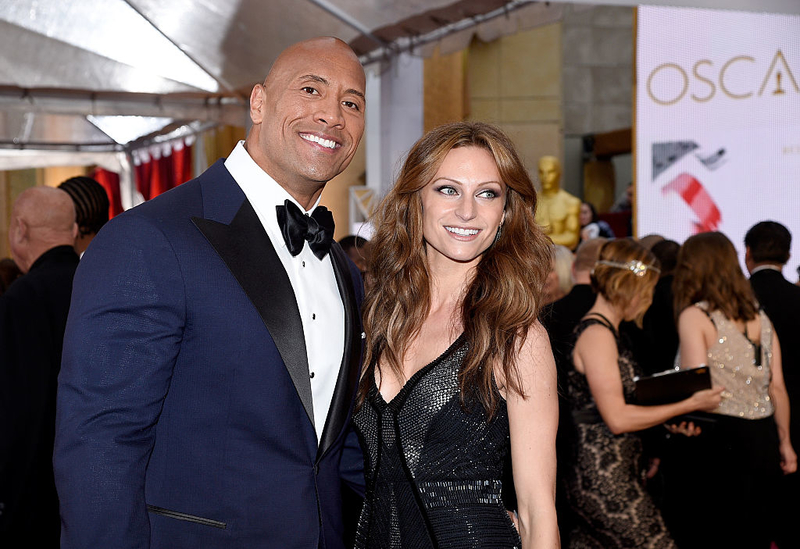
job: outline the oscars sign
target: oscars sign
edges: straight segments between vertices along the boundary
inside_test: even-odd
[[[640,6],[637,15],[636,78],[636,215],[638,236],[656,232],[679,242],[698,232],[718,230],[724,232],[742,251],[745,231],[756,222],[771,219],[785,224],[795,236],[791,265],[797,265],[800,255],[800,120],[800,17],[758,13]]]

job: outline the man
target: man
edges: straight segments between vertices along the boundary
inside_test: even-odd
[[[0,547],[58,547],[60,527],[58,503],[52,467],[56,398],[56,383],[61,361],[61,350],[70,302],[71,289],[78,258],[72,246],[78,231],[72,201],[64,191],[47,187],[35,187],[21,193],[14,204],[9,234],[12,257],[23,273],[0,298],[0,450]]]
[[[552,239],[555,244],[562,245],[573,251],[577,245],[580,237],[580,226],[579,219],[581,200],[560,188],[561,167],[557,158],[553,156],[542,156],[539,161],[538,166],[539,178],[543,189],[539,197],[539,202],[536,212],[536,221]]]
[[[327,181],[343,171],[355,153],[364,129],[365,74],[352,49],[336,38],[319,38],[292,45],[277,58],[264,83],[254,86],[250,98],[251,131],[225,161],[219,161],[198,178],[112,219],[92,243],[78,270],[64,347],[54,462],[62,512],[62,548],[342,548],[341,479],[363,486],[362,458],[348,427],[359,370],[361,337],[359,314],[361,291],[358,270],[332,240],[332,219],[325,208],[314,208]]]
[[[75,249],[79,255],[83,255],[89,244],[109,218],[109,199],[106,191],[100,183],[90,177],[78,176],[66,180],[57,187],[67,192],[72,199],[75,207],[79,230],[79,234],[75,242]]]
[[[790,258],[791,234],[785,226],[773,221],[763,221],[751,227],[745,235],[745,264],[750,274],[750,281],[759,302],[772,322],[779,341],[785,382],[791,405],[790,437],[796,450],[800,444],[800,348],[796,345],[797,330],[800,325],[800,288],[784,278],[781,270]],[[794,523],[800,514],[800,477],[796,472],[783,479],[779,496],[774,508],[777,512],[775,541],[779,547],[800,547],[800,532]]]
[[[370,254],[370,242],[365,238],[355,235],[347,235],[339,240],[339,244],[348,256],[357,266],[363,277],[366,273],[368,267]]]
[[[591,274],[602,247],[609,239],[599,237],[583,241],[577,248],[572,268],[574,284],[570,292],[562,298],[544,307],[540,315],[540,320],[547,330],[556,363],[558,375],[560,410],[559,428],[557,435],[557,448],[561,457],[569,454],[574,435],[566,394],[567,374],[572,367],[571,360],[571,352],[574,342],[573,332],[583,316],[590,310],[597,298],[591,286]],[[557,505],[562,543],[567,544],[572,522],[561,479],[564,471],[559,467],[559,479],[557,485]],[[563,460],[566,464],[570,460]]]

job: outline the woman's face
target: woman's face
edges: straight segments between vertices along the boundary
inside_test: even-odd
[[[447,155],[432,181],[421,190],[423,214],[423,234],[427,247],[428,262],[443,260],[469,264],[479,262],[482,254],[491,246],[503,219],[507,187],[502,181],[496,164],[491,154],[485,149],[471,146],[453,149]]]
[[[580,206],[579,217],[580,226],[583,227],[587,225],[592,222],[592,212],[590,206],[584,203]]]

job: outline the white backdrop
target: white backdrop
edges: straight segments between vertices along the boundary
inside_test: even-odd
[[[800,16],[646,6],[638,8],[636,56],[635,169],[637,236],[657,232],[680,243],[696,232],[719,229],[733,241],[743,259],[743,237],[749,227],[762,220],[774,220],[786,225],[793,234],[792,257],[784,273],[791,282],[797,280],[795,269],[800,261]]]

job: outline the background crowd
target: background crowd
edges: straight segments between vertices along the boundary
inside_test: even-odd
[[[561,544],[572,547],[799,547],[796,437],[800,363],[792,338],[800,308],[800,288],[783,277],[792,238],[785,226],[769,220],[754,225],[744,238],[747,280],[732,242],[721,232],[696,234],[680,244],[658,235],[624,238],[598,219],[592,207],[559,189],[560,166],[553,156],[541,158],[539,195],[507,135],[484,123],[458,123],[439,127],[419,140],[379,217],[375,244],[352,234],[335,245],[330,211],[317,205],[325,183],[347,167],[363,134],[364,70],[347,45],[330,39],[317,39],[288,48],[251,95],[251,130],[227,158],[194,180],[116,219],[107,228],[109,199],[97,182],[85,177],[23,191],[14,204],[9,232],[12,256],[0,270],[0,539],[9,546],[105,547],[135,537],[168,546],[338,546],[351,535],[358,547],[402,547],[398,534],[490,544],[469,526],[489,526],[510,545],[558,544],[550,487],[554,470]],[[713,385],[676,401],[650,405],[636,402],[636,378],[670,369],[708,366]],[[362,457],[349,424],[355,401],[357,427],[368,457],[367,505],[355,533],[351,532],[361,501],[339,494],[342,481],[363,489]],[[448,419],[446,434],[429,413],[436,401]],[[403,425],[430,434],[402,445]],[[552,371],[557,370],[560,426],[556,427]],[[499,482],[500,466],[510,452],[509,484]],[[287,136],[280,128],[285,117],[304,128]],[[406,400],[415,381],[431,396]],[[463,462],[455,479],[448,477],[454,451]],[[366,339],[366,376],[359,378],[362,339]],[[616,207],[629,212],[632,186]],[[471,396],[485,415],[468,415]],[[419,471],[430,475],[420,496]],[[221,362],[237,375],[220,375]],[[202,479],[222,476],[221,487]]]

